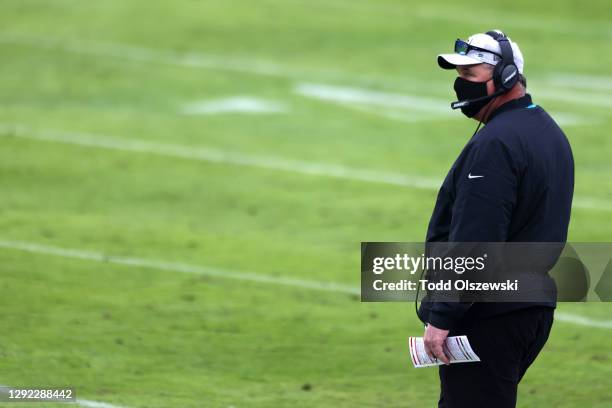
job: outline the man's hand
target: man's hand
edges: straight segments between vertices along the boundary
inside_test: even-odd
[[[425,350],[429,356],[433,359],[437,358],[438,359],[447,365],[450,364],[449,358],[444,354],[443,346],[448,335],[449,331],[447,330],[439,329],[435,327],[428,323],[423,337],[424,341]]]

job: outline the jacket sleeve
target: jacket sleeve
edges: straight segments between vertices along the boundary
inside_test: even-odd
[[[455,176],[456,194],[453,206],[449,238],[449,242],[507,242],[511,219],[517,200],[519,169],[516,163],[516,156],[499,138],[493,137],[475,144],[457,169]],[[460,302],[435,302],[430,305],[428,322],[437,328],[450,329],[469,309],[472,303]]]

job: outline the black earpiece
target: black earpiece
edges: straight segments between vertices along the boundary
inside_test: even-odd
[[[502,60],[495,66],[493,77],[494,83],[497,91],[504,93],[508,91],[514,87],[518,81],[520,76],[518,69],[514,62],[514,56],[510,42],[504,33],[497,31],[488,31],[486,34],[493,38],[500,44]]]

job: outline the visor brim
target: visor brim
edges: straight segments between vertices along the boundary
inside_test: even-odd
[[[441,54],[437,56],[438,65],[443,69],[453,69],[457,66],[482,64],[484,62],[478,59],[474,58],[464,55],[453,53],[451,54]]]

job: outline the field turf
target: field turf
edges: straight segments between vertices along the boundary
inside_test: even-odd
[[[407,352],[407,337],[423,333],[411,304],[363,304],[350,289],[359,286],[359,242],[364,241],[423,241],[439,183],[477,124],[443,108],[455,98],[451,87],[455,74],[437,69],[435,54],[450,51],[455,38],[500,27],[523,48],[529,93],[560,122],[572,144],[576,163],[576,196],[569,241],[610,241],[612,212],[611,55],[612,24],[608,1],[519,1],[484,5],[476,12],[455,2],[343,0],[68,1],[0,0],[0,311],[0,384],[15,386],[73,386],[79,398],[124,407],[432,407],[438,399],[437,370],[412,368]],[[560,304],[557,312],[587,319],[587,326],[558,320],[544,351],[525,377],[519,391],[519,407],[612,407],[612,353],[609,303]],[[276,107],[276,112],[253,112],[263,107]],[[331,291],[313,285],[338,284]],[[230,101],[230,111],[214,113]],[[198,115],[185,110],[205,106]]]

